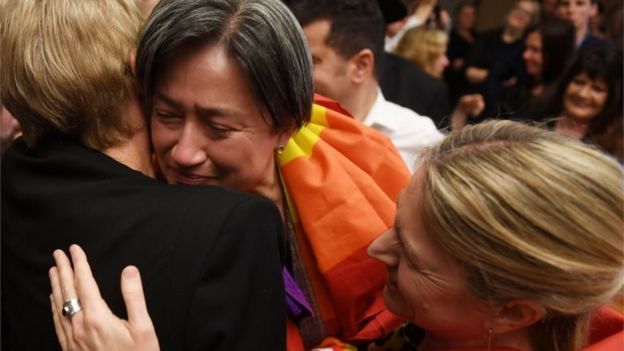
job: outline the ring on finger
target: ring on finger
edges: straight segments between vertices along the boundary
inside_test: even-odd
[[[69,299],[63,303],[62,310],[62,315],[65,316],[72,316],[81,311],[83,309],[82,308],[78,299],[76,298],[71,298]]]

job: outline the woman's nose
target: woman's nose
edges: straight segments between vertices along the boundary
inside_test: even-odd
[[[206,160],[207,156],[203,147],[204,143],[202,141],[205,137],[191,124],[186,124],[179,138],[173,148],[171,154],[173,161],[182,167],[192,167],[201,164]]]
[[[394,229],[389,229],[372,242],[368,247],[367,252],[369,256],[382,262],[388,266],[395,266],[398,262],[398,256],[396,251],[399,244]]]

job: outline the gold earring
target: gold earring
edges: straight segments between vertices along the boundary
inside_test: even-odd
[[[491,346],[493,333],[493,329],[491,327],[487,332],[487,350],[489,351],[491,350]]]
[[[284,145],[280,145],[282,144],[278,145],[276,149],[277,153],[281,155],[283,153],[285,148]]]

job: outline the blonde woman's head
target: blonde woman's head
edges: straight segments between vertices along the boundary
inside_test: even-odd
[[[0,31],[0,90],[2,102],[21,124],[25,141],[32,147],[46,134],[61,133],[78,138],[87,146],[100,149],[113,145],[131,132],[120,111],[129,97],[132,79],[128,64],[131,51],[135,46],[143,15],[138,0],[0,0],[0,10],[2,21]]]
[[[396,48],[395,53],[407,59],[412,61],[428,74],[437,78],[441,78],[446,67],[450,63],[446,55],[448,40],[448,35],[442,30],[436,28],[424,26],[420,26],[407,31]]]
[[[544,317],[529,329],[535,349],[572,350],[585,343],[588,313],[608,301],[622,289],[624,279],[623,202],[623,170],[618,163],[594,148],[562,135],[509,121],[499,121],[480,124],[450,133],[443,141],[423,153],[421,168],[425,173],[422,219],[430,237],[465,268],[469,285],[476,296],[494,306],[513,299],[525,299],[534,302],[543,309]]]

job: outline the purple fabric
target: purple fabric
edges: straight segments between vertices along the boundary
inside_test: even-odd
[[[312,314],[312,310],[303,292],[294,279],[288,269],[284,267],[283,270],[283,277],[286,293],[287,305],[290,316],[297,320],[301,318]]]

